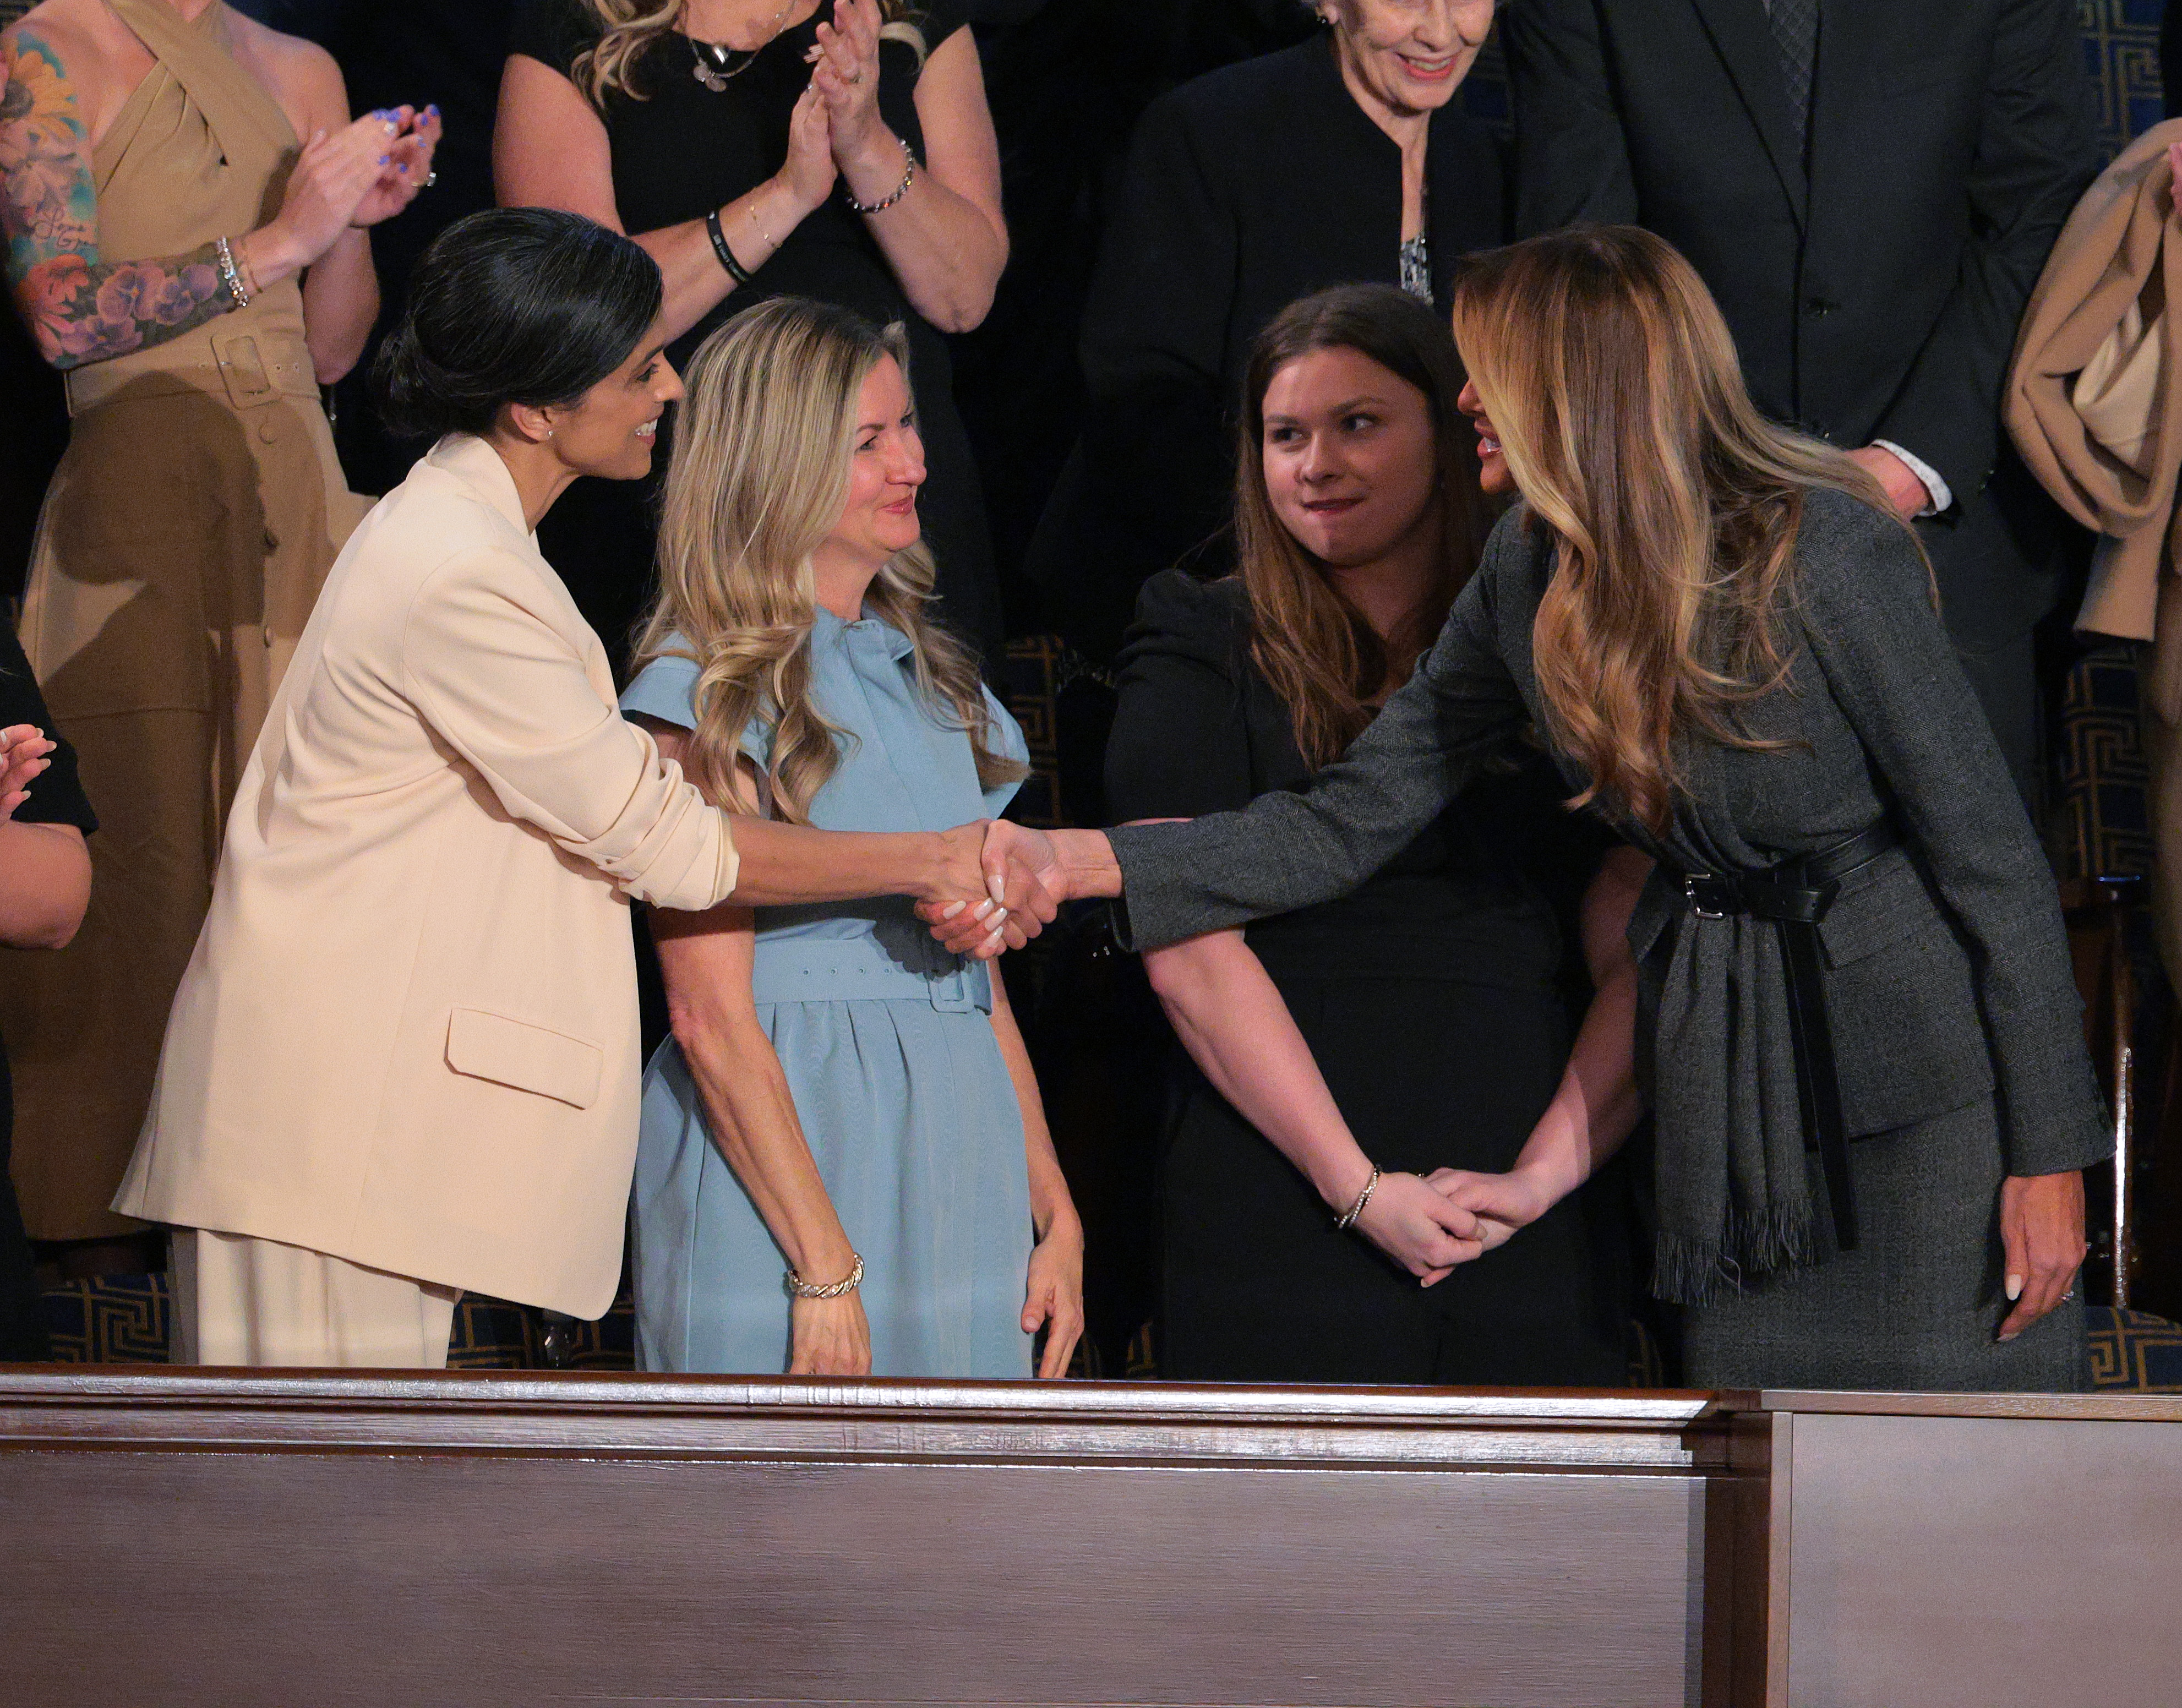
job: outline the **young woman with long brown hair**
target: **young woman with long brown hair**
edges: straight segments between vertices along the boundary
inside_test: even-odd
[[[1453,304],[1487,487],[1520,494],[1425,663],[1346,755],[1309,788],[1183,825],[1000,837],[1044,860],[1054,894],[1125,894],[1134,940],[1154,946],[1350,890],[1412,837],[1531,718],[1542,729],[1570,792],[1659,862],[1629,928],[1640,1001],[1618,1019],[1595,1008],[1553,1106],[1511,1175],[1442,1178],[1452,1201],[1478,1214],[1466,1251],[1497,1245],[1614,1150],[1649,1097],[1658,1130],[1656,1286],[1686,1306],[1687,1374],[1703,1385],[2063,1389],[2080,1384],[2084,1328],[2072,1282],[2084,1250],[2081,1167],[2107,1152],[2052,879],[2007,770],[1941,626],[1923,556],[1871,479],[1840,452],[1764,421],[1750,405],[1723,319],[1692,269],[1662,240],[1629,228],[1556,233],[1473,259],[1459,271]]]
[[[1570,1050],[1560,917],[1594,873],[1605,839],[1559,809],[1557,780],[1535,753],[1454,803],[1354,894],[1267,922],[1209,933],[1148,953],[1145,968],[1195,1068],[1182,1071],[1163,1156],[1162,1373],[1185,1379],[1600,1384],[1622,1380],[1629,1299],[1619,1218],[1572,1201],[1548,1212],[1521,1244],[1455,1273],[1453,1231],[1470,1220],[1423,1178],[1442,1167],[1501,1169],[1511,1165],[1556,1090]],[[1210,582],[1174,569],[1147,583],[1127,647],[1106,771],[1109,807],[1126,820],[1171,818],[1241,807],[1267,789],[1293,789],[1338,756],[1415,668],[1477,563],[1489,524],[1472,434],[1456,406],[1464,376],[1446,325],[1429,308],[1391,286],[1349,286],[1304,297],[1279,314],[1256,340],[1247,367],[1234,502],[1235,574]],[[1646,862],[1624,850],[1624,869],[1598,886],[1597,941],[1614,946]],[[1336,1226],[1377,1163],[1387,1171],[1349,1230]],[[1600,982],[1634,979],[1625,949]]]

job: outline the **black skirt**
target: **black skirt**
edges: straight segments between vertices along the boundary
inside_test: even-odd
[[[1161,1374],[1180,1380],[1618,1387],[1626,1383],[1629,1292],[1625,1234],[1613,1178],[1593,1183],[1505,1245],[1426,1289],[1359,1234],[1341,1230],[1310,1184],[1200,1076],[1185,1067],[1164,1177],[1165,1282]],[[1282,993],[1357,1140],[1378,1167],[1425,1174],[1441,1166],[1502,1171],[1513,1162],[1559,1083],[1569,1040],[1565,1003],[1550,986],[1519,990],[1440,979],[1277,978]]]

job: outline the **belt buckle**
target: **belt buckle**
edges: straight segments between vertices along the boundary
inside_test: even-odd
[[[978,1007],[971,989],[973,973],[969,967],[959,967],[951,973],[932,981],[929,989],[929,999],[935,1011],[951,1013],[973,1012]]]
[[[1703,920],[1721,920],[1730,917],[1730,910],[1719,905],[1720,898],[1718,887],[1722,881],[1712,873],[1685,874],[1683,885],[1684,896],[1696,918]]]

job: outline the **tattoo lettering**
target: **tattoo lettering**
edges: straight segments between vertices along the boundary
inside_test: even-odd
[[[235,306],[221,280],[212,244],[177,257],[115,262],[101,259],[97,240],[97,205],[90,144],[71,82],[52,46],[34,31],[19,29],[0,43],[0,234],[6,237],[5,271],[18,306],[47,362],[65,369],[163,342]]]

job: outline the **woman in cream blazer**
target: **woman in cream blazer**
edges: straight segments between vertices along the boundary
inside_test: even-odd
[[[503,209],[460,221],[422,259],[406,322],[382,356],[379,378],[392,419],[446,437],[357,531],[333,569],[241,783],[206,923],[172,1012],[148,1119],[115,1207],[176,1225],[177,1302],[184,1362],[444,1366],[454,1300],[467,1289],[596,1317],[614,1295],[637,1130],[640,1060],[629,897],[675,909],[901,892],[965,901],[983,896],[978,826],[934,837],[841,837],[742,820],[736,832],[617,711],[606,653],[534,545],[539,516],[576,476],[641,477],[660,414],[681,390],[652,330],[662,291],[656,265],[633,243],[569,214]]]

